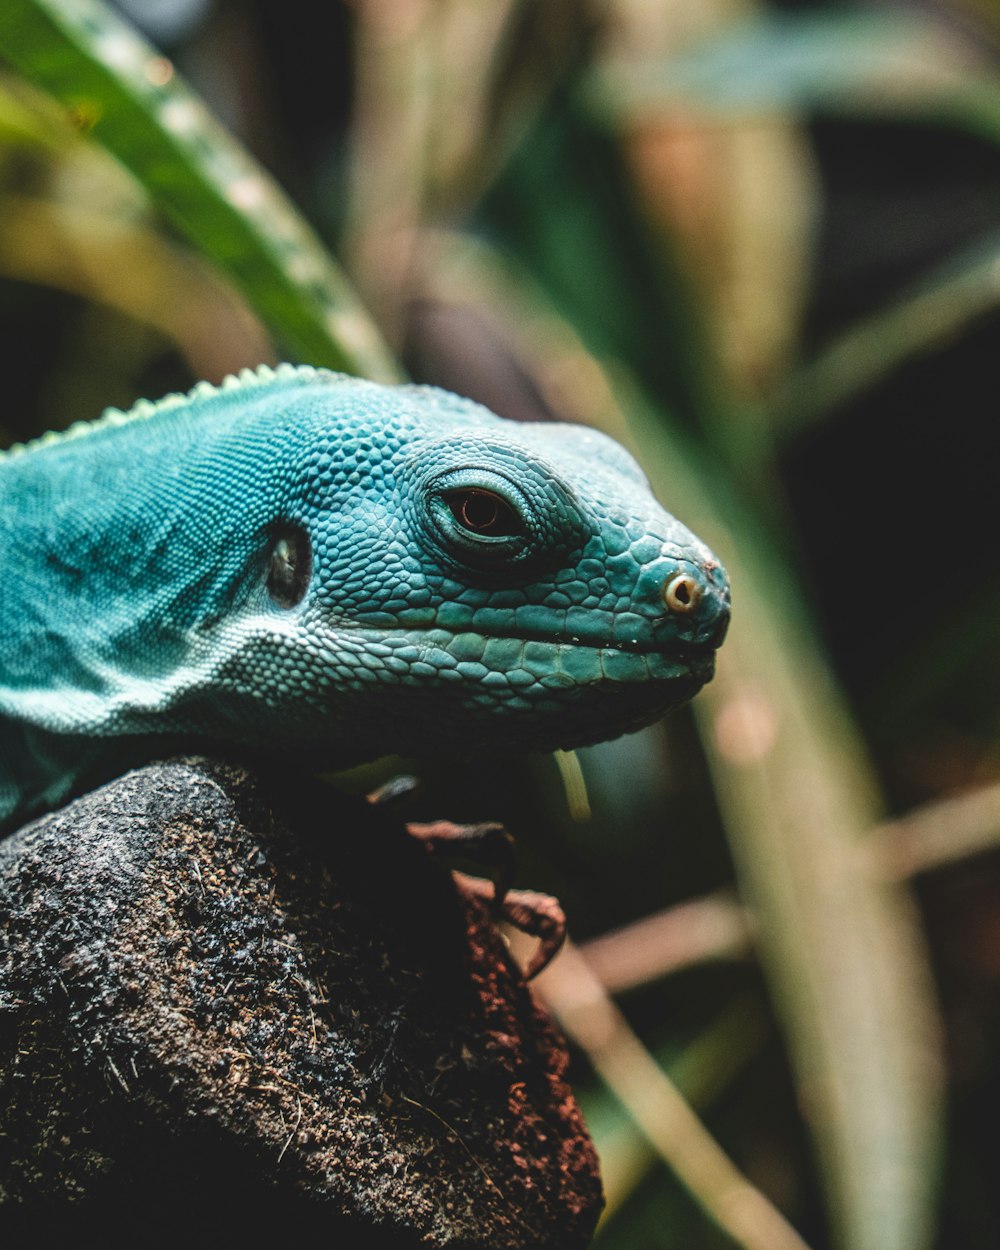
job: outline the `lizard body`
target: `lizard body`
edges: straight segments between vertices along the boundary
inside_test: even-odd
[[[471,402],[428,387],[386,387],[307,367],[280,366],[135,407],[0,454],[0,829],[68,796],[88,772],[164,750],[164,738],[258,748],[330,768],[388,754],[489,747],[553,749],[602,740],[643,725],[694,694],[709,677],[729,613],[726,577],[709,550],[654,501],[636,463],[611,439],[583,427],[509,423]]]

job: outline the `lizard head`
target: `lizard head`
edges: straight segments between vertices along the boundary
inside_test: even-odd
[[[0,738],[17,765],[17,782],[0,767],[0,817],[63,797],[87,769],[146,754],[152,735],[275,748],[329,768],[387,754],[466,749],[553,749],[616,737],[690,698],[710,677],[730,612],[726,576],[709,550],[656,502],[636,463],[613,441],[584,427],[508,423],[474,403],[431,388],[378,386],[303,365],[247,373],[77,426],[6,455],[2,463],[8,541],[4,589],[17,609],[5,618],[8,637],[0,669]]]
[[[510,423],[469,402],[431,388],[354,385],[347,390],[351,417],[314,403],[297,480],[270,532],[264,576],[270,613],[289,663],[285,678],[306,686],[318,736],[332,703],[345,715],[355,756],[490,746],[531,749],[570,747],[617,736],[690,699],[710,677],[730,614],[726,573],[708,548],[656,502],[638,465],[616,442],[583,426]]]

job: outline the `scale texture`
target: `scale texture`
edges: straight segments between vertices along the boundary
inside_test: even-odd
[[[316,767],[340,767],[389,753],[573,747],[637,729],[693,695],[710,676],[728,618],[728,584],[714,555],[654,500],[636,463],[610,438],[578,426],[509,423],[473,403],[429,387],[384,387],[306,366],[257,370],[82,425],[0,455],[0,539],[4,548],[0,633],[0,829],[62,802],[90,778],[109,776],[180,743],[257,749]]]

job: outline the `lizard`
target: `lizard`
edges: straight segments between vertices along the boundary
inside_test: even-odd
[[[260,368],[69,427],[0,453],[0,832],[69,798],[89,778],[153,756],[169,740],[279,753],[315,769],[345,766],[385,755],[491,749],[573,748],[638,729],[691,698],[710,677],[730,613],[726,572],[708,548],[655,501],[639,465],[619,444],[596,430],[566,423],[510,423],[471,401],[429,386],[377,384],[303,364]]]

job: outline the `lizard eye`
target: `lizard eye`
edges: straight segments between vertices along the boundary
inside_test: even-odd
[[[427,526],[420,529],[434,551],[464,577],[479,575],[492,578],[518,574],[537,552],[544,533],[537,507],[520,483],[485,466],[475,465],[437,471],[425,485],[423,500]]]
[[[525,535],[525,525],[514,509],[506,500],[492,492],[480,489],[468,488],[448,493],[445,497],[453,517],[460,526],[473,535],[490,538],[499,538]]]

